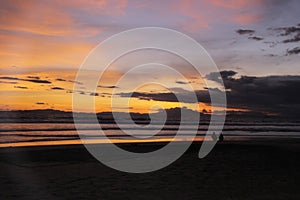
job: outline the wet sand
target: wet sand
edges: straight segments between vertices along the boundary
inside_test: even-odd
[[[100,163],[90,155],[82,145],[39,147],[0,148],[0,178],[1,188],[0,199],[134,199],[300,199],[300,139],[275,139],[274,140],[238,141],[226,141],[217,144],[211,153],[203,159],[198,159],[198,153],[201,143],[194,143],[182,157],[169,166],[158,171],[144,174],[130,174],[117,171],[109,168]],[[123,148],[138,152],[142,152],[159,148],[161,144],[153,144],[144,145],[129,145],[123,144]]]

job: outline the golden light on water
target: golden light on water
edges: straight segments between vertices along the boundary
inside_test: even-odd
[[[100,144],[113,143],[117,144],[128,143],[148,143],[165,142],[165,143],[170,142],[174,142],[195,141],[202,141],[205,139],[197,137],[193,139],[187,137],[183,138],[179,138],[175,139],[171,138],[167,138],[147,139],[140,140],[128,139],[110,139],[110,142],[104,139],[85,139],[84,142],[86,144]],[[26,142],[6,143],[0,144],[0,148],[11,147],[15,147],[36,146],[42,146],[63,145],[80,145],[84,143],[82,141],[78,139],[79,140],[69,140],[49,141],[44,141]]]

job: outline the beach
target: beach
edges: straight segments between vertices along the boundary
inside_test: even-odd
[[[0,165],[1,199],[107,199],[239,199],[300,199],[300,186],[300,162],[299,158],[300,148],[300,139],[275,139],[261,140],[257,139],[244,141],[225,141],[217,144],[210,154],[203,159],[197,158],[201,142],[195,142],[182,157],[170,165],[158,171],[142,174],[131,174],[117,171],[102,164],[90,155],[82,145],[73,145],[30,147],[0,148]],[[120,144],[122,148],[137,152],[142,152],[160,148],[164,143],[150,143],[146,144]]]

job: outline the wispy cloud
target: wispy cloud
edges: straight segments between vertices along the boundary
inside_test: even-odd
[[[260,41],[264,39],[264,38],[256,36],[251,36],[253,37],[248,37],[248,39],[257,40],[255,41]]]
[[[4,76],[2,77],[0,77],[0,79],[5,80],[14,80],[23,81],[36,83],[51,84],[51,81],[47,80],[37,79],[27,79],[14,77]]]
[[[286,55],[293,55],[300,54],[300,47],[296,47],[292,49],[288,49]]]
[[[14,88],[24,89],[28,89],[28,87],[24,86],[14,86]]]
[[[13,81],[15,82],[9,81],[0,81],[1,84],[18,84],[18,82],[17,82]]]
[[[79,85],[83,85],[83,83],[78,81],[68,80],[60,78],[57,78],[56,81],[65,82],[75,83]]]
[[[99,85],[96,87],[101,88],[105,88],[109,89],[118,88],[118,86],[110,85]]]
[[[39,80],[41,78],[38,76],[27,76],[27,78],[31,79],[35,79]]]
[[[175,81],[175,83],[180,84],[189,84],[190,82],[183,81],[177,80],[179,81]]]
[[[255,30],[247,29],[240,29],[236,30],[236,32],[237,33],[241,35],[250,34],[254,34],[255,32]]]
[[[64,88],[58,87],[51,87],[51,90],[66,90]]]
[[[290,38],[282,40],[281,42],[284,43],[290,43],[299,42],[300,40],[300,28],[299,23],[297,26],[283,27],[275,28],[272,30],[278,31],[280,32],[280,36],[285,36],[290,37]]]

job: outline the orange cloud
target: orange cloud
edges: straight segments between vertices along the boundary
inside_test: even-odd
[[[92,48],[95,45],[92,43],[83,42],[74,40],[70,41],[52,41],[41,37],[27,36],[0,35],[0,60],[1,58],[0,68],[15,65],[13,66],[32,67],[42,66],[61,67],[74,67],[79,66],[82,61]]]
[[[5,109],[13,110],[18,109],[24,110],[33,109],[44,109],[48,108],[72,111],[72,96],[73,92],[80,93],[85,99],[95,98],[96,106],[96,111],[111,111],[111,100],[110,98],[113,88],[98,87],[96,91],[87,90],[84,84],[76,82],[75,81],[77,70],[69,70],[61,70],[53,71],[55,70],[34,73],[10,74],[2,75],[0,78],[0,87],[1,91],[0,96],[2,101],[0,104],[0,109],[4,110]],[[101,85],[104,86],[113,85],[112,80],[118,79],[120,76],[119,72],[106,72],[104,77],[101,81]],[[83,81],[90,80],[91,74],[100,73],[95,71],[87,71],[83,73]],[[93,111],[87,109],[86,105],[82,105],[82,111]],[[75,91],[73,91],[74,83],[78,86]],[[91,93],[98,93],[96,97]],[[46,85],[43,81],[47,81]],[[35,80],[37,81],[30,81]]]
[[[68,1],[70,0],[62,1],[55,0],[51,1],[42,1],[30,0],[26,1],[18,0],[13,1],[5,0],[1,2],[0,15],[0,31],[5,30],[0,33],[0,57],[1,61],[0,68],[14,65],[25,67],[48,66],[62,67],[79,66],[83,59],[96,44],[86,39],[97,35],[107,30],[107,26],[98,26],[92,23],[89,18],[104,15],[124,15],[127,4],[126,0],[116,1],[118,0],[94,0],[88,1],[80,0]],[[82,19],[78,14],[85,11],[84,17],[88,19]],[[98,15],[92,15],[91,12]]]

